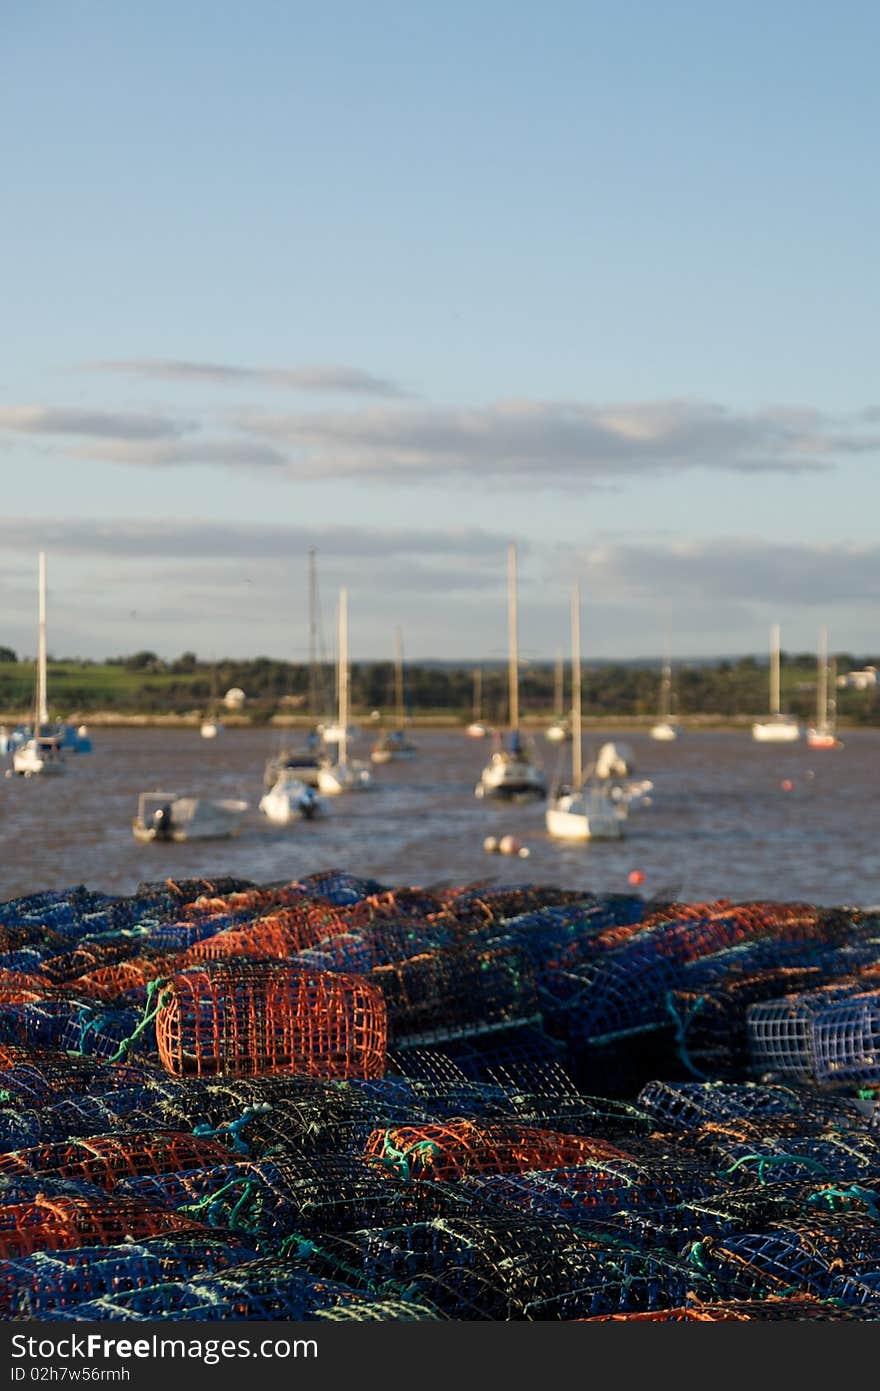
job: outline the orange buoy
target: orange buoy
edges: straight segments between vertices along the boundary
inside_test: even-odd
[[[634,886],[638,886],[644,883],[645,876],[643,870],[635,869],[628,874],[628,882]]]
[[[792,779],[784,779],[781,783],[781,789],[786,792],[792,791],[794,785]]]

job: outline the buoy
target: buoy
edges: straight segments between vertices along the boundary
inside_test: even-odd
[[[645,877],[644,872],[638,869],[633,869],[628,876],[628,881],[631,885],[636,886],[643,884]]]
[[[521,847],[519,842],[511,835],[506,835],[499,840],[498,848],[501,853],[507,855],[517,855]]]
[[[484,839],[483,848],[486,853],[497,853],[499,849],[499,842],[497,837],[489,836]]]
[[[781,789],[786,792],[789,792],[793,790],[793,784],[792,780],[788,779],[784,779],[781,783]]]
[[[518,853],[519,858],[528,858],[530,855],[530,849],[526,846],[520,846]]]

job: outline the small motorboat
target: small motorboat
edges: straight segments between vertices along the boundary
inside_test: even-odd
[[[496,748],[482,773],[475,790],[476,798],[517,801],[543,799],[546,795],[546,783],[543,771],[533,760],[518,731],[514,730],[511,734],[508,748]]]
[[[560,743],[569,741],[572,737],[572,733],[570,724],[568,720],[564,718],[560,718],[551,723],[544,732],[544,737],[550,742]]]
[[[283,772],[278,778],[272,788],[264,794],[259,803],[259,810],[275,825],[286,825],[299,820],[312,820],[325,814],[324,804],[314,788],[287,772]]]
[[[203,721],[200,727],[200,734],[203,739],[216,739],[222,730],[222,724],[216,719],[210,718]]]
[[[486,738],[491,732],[490,726],[481,721],[477,720],[470,723],[466,728],[465,734],[470,738]]]
[[[221,799],[179,795],[175,793],[157,791],[139,794],[137,814],[132,824],[134,838],[140,841],[182,841],[225,838],[237,835],[249,806],[247,801],[233,798]]]

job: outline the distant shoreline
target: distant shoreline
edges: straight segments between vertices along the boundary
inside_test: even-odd
[[[158,714],[95,711],[87,714],[66,717],[69,723],[83,723],[91,729],[163,728],[198,729],[205,718],[203,712]],[[220,713],[220,721],[227,730],[246,729],[305,731],[314,727],[314,720],[300,716],[277,715],[265,720],[232,712]],[[705,714],[675,717],[685,732],[718,731],[741,732],[765,716],[751,714],[734,716]],[[647,733],[657,721],[657,716],[614,715],[606,713],[601,715],[583,715],[583,729],[616,729]],[[472,717],[467,714],[414,716],[406,721],[409,728],[431,731],[457,731],[464,733]],[[352,721],[359,726],[363,737],[395,724],[393,716],[376,722],[364,713],[352,712]],[[527,714],[520,719],[523,729],[533,734],[541,734],[553,722],[549,716],[531,716]],[[32,712],[0,711],[0,724],[10,729],[31,719]],[[849,724],[841,720],[838,726],[841,731],[852,732],[877,726]]]

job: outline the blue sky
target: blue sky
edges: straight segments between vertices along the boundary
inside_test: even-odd
[[[49,549],[52,649],[97,656],[136,649],[303,656],[306,643],[306,551],[317,547],[325,613],[347,583],[354,655],[388,656],[398,622],[410,656],[502,656],[504,645],[504,547],[520,542],[522,650],[549,657],[566,638],[568,584],[582,576],[587,652],[609,657],[659,652],[665,626],[680,656],[763,649],[769,622],[781,621],[785,647],[811,648],[821,622],[842,650],[880,650],[878,275],[880,192],[876,173],[878,9],[870,4],[443,4],[158,4],[142,7],[56,3],[5,5],[0,111],[4,180],[0,468],[3,478],[0,640],[32,652],[36,548]]]

